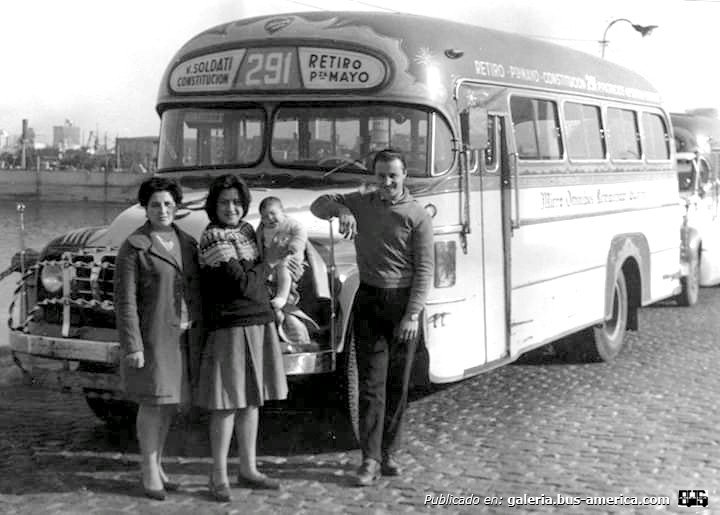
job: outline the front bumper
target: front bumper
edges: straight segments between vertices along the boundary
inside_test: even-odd
[[[120,345],[116,342],[109,342],[35,335],[9,330],[9,342],[15,363],[21,368],[26,380],[34,385],[51,389],[74,390],[94,389],[116,391],[122,390],[122,379],[118,365],[121,355]],[[334,351],[326,350],[314,352],[299,352],[283,355],[284,368],[288,378],[331,372],[336,369],[336,355]],[[81,363],[90,363],[113,372],[91,372],[79,369]]]

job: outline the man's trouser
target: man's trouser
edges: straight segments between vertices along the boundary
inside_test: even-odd
[[[381,461],[383,456],[393,453],[398,446],[403,424],[403,417],[407,402],[409,382],[417,341],[401,342],[395,337],[395,332],[405,312],[411,288],[378,288],[361,283],[358,291],[353,321],[355,334],[359,384],[359,421],[360,443],[364,459],[369,458]]]

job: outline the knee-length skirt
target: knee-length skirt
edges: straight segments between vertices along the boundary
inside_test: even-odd
[[[197,390],[196,405],[211,410],[231,410],[254,406],[262,406],[266,400],[281,400],[287,397],[288,390],[278,336],[273,323],[267,324],[217,329],[209,333],[202,355]]]
[[[129,368],[123,360],[123,373],[125,388],[128,398],[142,405],[163,405],[172,404],[189,405],[191,401],[191,379],[190,375],[189,336],[188,331],[182,331],[177,341],[169,339],[145,347],[144,352],[145,365],[141,368]]]

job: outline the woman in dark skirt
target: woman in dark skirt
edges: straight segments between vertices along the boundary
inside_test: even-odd
[[[182,191],[175,181],[154,176],[141,184],[138,194],[139,204],[145,208],[148,221],[129,236],[119,250],[116,263],[115,286],[116,323],[124,358],[122,362],[125,389],[129,397],[138,402],[137,434],[141,455],[142,484],[147,497],[159,500],[165,499],[165,491],[177,489],[178,485],[169,481],[162,467],[162,454],[172,417],[182,404],[190,404],[191,381],[196,376],[203,337],[201,320],[200,281],[197,242],[173,223],[177,205],[182,201]]]
[[[200,259],[208,335],[202,357],[197,400],[198,405],[210,411],[210,435],[213,463],[209,486],[211,497],[224,503],[231,499],[227,470],[227,460],[233,428],[238,442],[240,463],[238,485],[251,488],[279,489],[280,483],[258,471],[256,463],[256,448],[259,408],[267,400],[286,399],[287,387],[280,348],[266,282],[271,270],[268,265],[259,261],[254,228],[242,219],[249,210],[250,196],[246,183],[232,175],[224,175],[214,180],[210,187],[205,209],[211,222],[200,238]]]

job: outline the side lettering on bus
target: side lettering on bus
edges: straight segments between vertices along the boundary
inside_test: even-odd
[[[570,90],[577,90],[641,101],[660,102],[660,95],[654,92],[598,80],[595,76],[588,74],[578,76],[554,72],[546,70],[541,70],[487,61],[474,60],[475,73],[480,76],[498,79],[510,79],[519,83],[537,85],[542,85],[553,88],[564,88]]]

